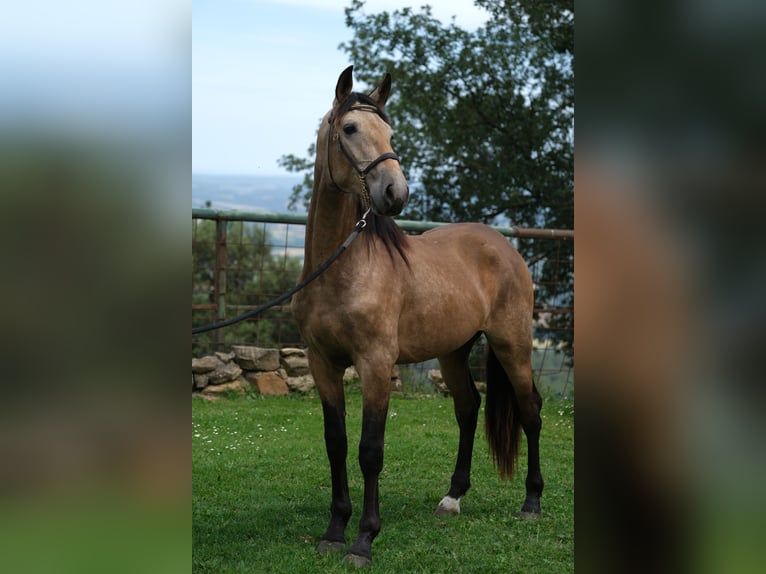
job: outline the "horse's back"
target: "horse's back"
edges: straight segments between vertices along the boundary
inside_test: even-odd
[[[470,246],[474,248],[493,247],[503,252],[510,253],[516,251],[504,236],[487,225],[479,223],[455,223],[437,227],[415,237],[424,243],[453,245],[458,246]]]
[[[402,362],[409,362],[440,355],[460,347],[477,333],[491,328],[493,323],[501,322],[513,315],[532,315],[533,295],[531,278],[527,267],[520,255],[504,236],[486,225],[464,223],[440,227],[412,238],[408,246],[409,270],[399,275],[407,278],[404,285],[404,303],[399,320],[399,341],[402,353]]]
[[[481,276],[486,276],[486,283],[493,283],[498,280],[503,284],[514,289],[519,294],[531,290],[532,286],[529,271],[523,259],[507,238],[487,225],[476,223],[455,223],[430,230],[420,236],[414,237],[413,253],[413,257],[420,262],[425,259],[436,266],[447,267],[463,273],[477,273]]]

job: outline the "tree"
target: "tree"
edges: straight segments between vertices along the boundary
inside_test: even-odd
[[[417,12],[407,8],[390,13],[364,14],[362,0],[354,0],[346,12],[346,24],[355,31],[352,40],[339,46],[354,61],[357,79],[374,86],[387,71],[394,76],[395,90],[386,107],[395,127],[395,146],[412,187],[411,201],[402,217],[443,221],[480,221],[489,223],[501,220],[526,227],[573,227],[573,18],[572,1],[523,2],[519,1],[477,0],[491,15],[486,25],[471,33],[453,24],[444,25],[433,17],[428,5]],[[307,198],[311,190],[312,146],[307,160],[290,155],[282,158],[281,165],[293,171],[306,172],[305,180],[293,193],[293,205]]]
[[[489,15],[485,25],[470,33],[453,22],[445,25],[433,17],[428,5],[415,12],[412,8],[366,15],[363,0],[353,0],[346,10],[346,23],[355,33],[350,41],[340,45],[354,63],[356,78],[374,87],[387,71],[393,75],[394,90],[386,108],[394,127],[394,145],[411,186],[411,196],[403,218],[442,221],[475,221],[533,227],[573,228],[573,144],[574,100],[573,71],[573,0],[475,0]],[[279,163],[290,171],[305,172],[304,182],[294,189],[291,203],[307,202],[311,192],[314,148],[312,143],[307,158],[284,155]],[[542,249],[531,242],[519,242],[519,249],[526,258],[544,256],[549,248],[551,258],[571,257],[572,243],[565,245],[565,253],[554,253],[554,241]],[[547,281],[571,282],[572,268],[544,263],[540,275]],[[536,296],[558,305],[566,304],[566,297],[541,285]],[[572,321],[570,315],[556,320]]]

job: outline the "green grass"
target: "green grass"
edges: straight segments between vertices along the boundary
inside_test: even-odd
[[[542,519],[526,522],[515,516],[523,503],[527,448],[524,440],[519,472],[511,483],[501,481],[493,469],[481,431],[477,431],[471,489],[461,502],[461,516],[433,517],[435,506],[448,489],[457,449],[458,432],[449,397],[394,395],[391,400],[387,425],[384,469],[380,477],[382,530],[373,544],[373,563],[366,569],[372,573],[557,573],[574,571],[574,496],[573,403],[548,400],[543,408],[541,463],[546,485],[542,500]],[[193,571],[198,572],[300,573],[351,572],[354,568],[342,562],[342,555],[318,556],[314,549],[329,520],[330,476],[324,448],[321,404],[317,398],[243,396],[210,402],[197,398],[192,400],[193,488]],[[354,513],[345,534],[349,544],[355,539],[362,498],[362,477],[355,457],[361,426],[361,395],[353,389],[347,395],[347,426],[349,434],[349,480]]]

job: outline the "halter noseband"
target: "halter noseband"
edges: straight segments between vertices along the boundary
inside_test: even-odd
[[[388,159],[393,159],[400,163],[399,157],[394,152],[387,152],[382,154],[372,161],[362,170],[343,145],[340,136],[339,131],[330,127],[329,139],[338,143],[338,148],[343,154],[353,168],[357,173],[362,189],[362,199],[364,203],[364,209],[368,211],[371,207],[371,200],[368,187],[366,183],[366,176],[380,163]],[[377,107],[370,105],[359,105],[361,106],[351,107],[346,113],[353,111],[364,111],[378,114],[385,122],[385,118],[381,115],[381,111]],[[339,190],[344,191],[335,181],[332,172],[330,157],[330,146],[328,140],[328,151],[327,164],[330,177],[333,183]],[[328,123],[332,126],[334,119],[332,113],[328,119]]]

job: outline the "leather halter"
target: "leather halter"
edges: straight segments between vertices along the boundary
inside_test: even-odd
[[[364,210],[370,211],[371,205],[371,200],[368,187],[366,183],[366,176],[380,163],[388,159],[393,159],[400,163],[399,157],[394,152],[387,152],[382,154],[372,161],[362,170],[344,146],[341,140],[339,132],[331,127],[328,135],[327,158],[327,165],[330,176],[333,183],[339,190],[344,191],[335,181],[332,171],[330,159],[330,140],[337,142],[339,149],[347,159],[349,163],[357,173],[361,185],[362,191],[361,195],[364,205]],[[369,105],[352,106],[346,113],[353,111],[364,111],[378,114],[382,118],[380,110],[377,107]],[[328,123],[332,126],[334,119],[332,113],[328,119]]]

